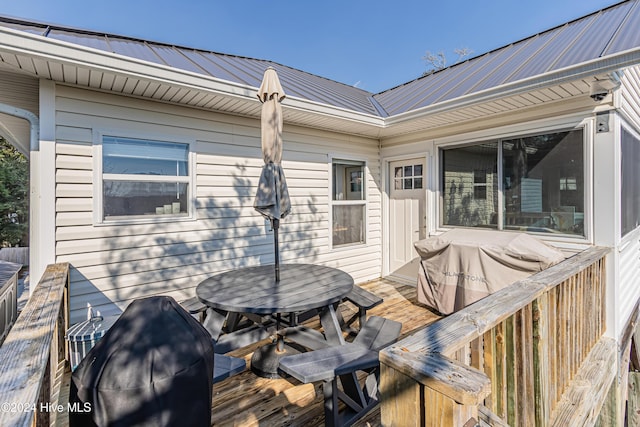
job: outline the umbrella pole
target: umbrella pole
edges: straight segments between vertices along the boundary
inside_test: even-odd
[[[278,239],[279,219],[272,219],[272,227],[274,231],[274,243],[275,265],[275,278],[278,283],[280,280],[280,276],[279,243]]]

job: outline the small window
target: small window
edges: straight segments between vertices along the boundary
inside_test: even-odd
[[[146,218],[150,219],[184,217],[189,216],[190,190],[189,144],[107,136],[102,138],[102,220],[109,221]]]
[[[486,200],[487,196],[487,174],[485,170],[474,169],[474,183],[473,181],[474,188],[474,199],[479,200]]]
[[[395,167],[394,174],[394,190],[402,190],[423,189],[423,164],[418,164],[416,165],[410,165]]]
[[[577,179],[574,177],[565,177],[560,179],[560,190],[563,191],[573,191],[577,190]]]
[[[333,159],[332,164],[332,197],[331,204],[332,226],[332,243],[333,247],[365,243],[366,229],[366,214],[365,163],[361,161],[356,161]]]

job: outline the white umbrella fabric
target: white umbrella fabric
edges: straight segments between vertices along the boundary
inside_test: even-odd
[[[256,195],[254,201],[254,208],[266,218],[270,220],[274,235],[275,263],[275,280],[280,281],[278,230],[280,220],[290,213],[291,205],[284,172],[281,166],[282,152],[282,133],[283,123],[281,102],[286,96],[283,90],[276,72],[274,68],[270,67],[265,71],[262,83],[257,94],[262,103],[261,120],[261,141],[264,164],[261,174]]]

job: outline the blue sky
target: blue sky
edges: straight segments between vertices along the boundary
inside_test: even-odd
[[[172,0],[111,0],[107,1],[45,0],[0,0],[0,14],[4,15],[198,48],[219,52],[270,60],[373,92],[385,90],[419,77],[427,67],[423,58],[426,51],[443,52],[451,62],[455,59],[454,48],[469,48],[476,56],[614,4],[617,0],[497,0],[493,1],[461,0],[429,1],[425,0],[391,1],[369,0]]]

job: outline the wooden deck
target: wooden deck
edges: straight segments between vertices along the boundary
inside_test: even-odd
[[[271,380],[258,377],[248,369],[242,373],[214,385],[212,411],[212,426],[324,426],[322,391],[319,384],[296,384],[284,379]],[[416,288],[381,279],[361,284],[362,287],[384,298],[384,303],[370,310],[368,314],[383,316],[403,323],[401,338],[422,328],[440,318],[435,313],[416,302]],[[380,426],[380,412],[378,407],[354,425],[359,426]],[[246,358],[248,366],[253,350],[268,341],[264,341],[253,346],[234,351],[230,355]],[[68,399],[69,374],[64,379],[60,399],[61,403]],[[346,318],[357,310],[347,303],[341,306]],[[64,414],[55,421],[57,426],[68,426],[68,418]],[[319,321],[309,323],[315,327],[319,327]]]

